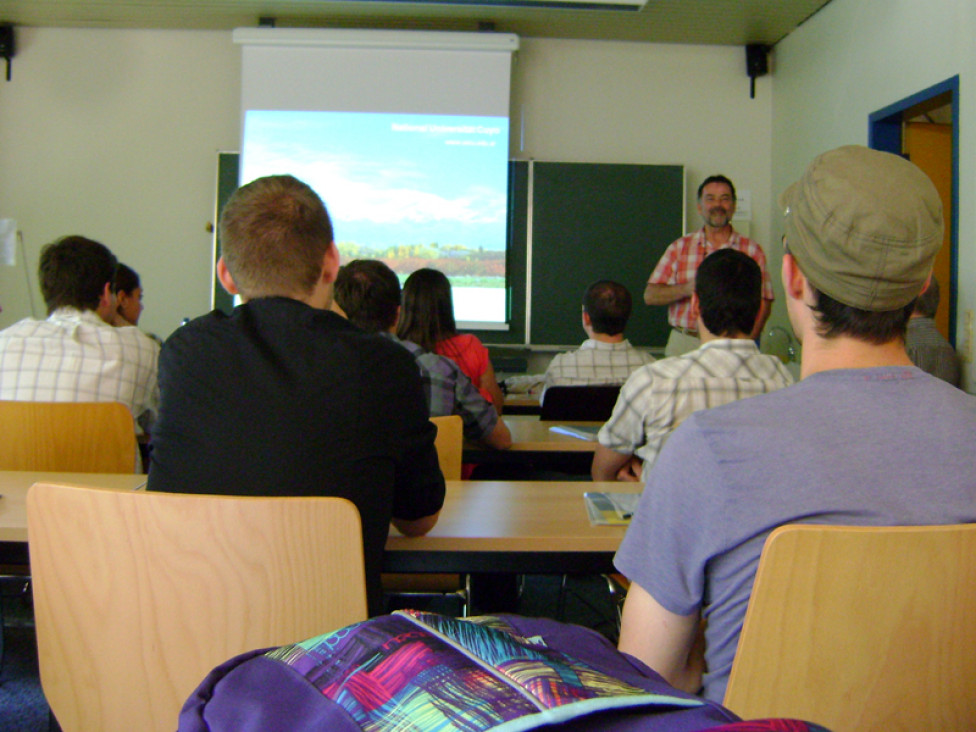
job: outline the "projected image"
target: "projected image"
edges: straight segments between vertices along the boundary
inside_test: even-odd
[[[241,176],[242,184],[263,175],[289,173],[310,184],[324,200],[331,215],[342,262],[358,258],[381,258],[403,279],[418,268],[430,267],[443,271],[452,282],[456,319],[460,322],[490,325],[504,323],[506,315],[505,271],[508,135],[508,118],[456,116],[279,111],[248,111],[245,116]]]

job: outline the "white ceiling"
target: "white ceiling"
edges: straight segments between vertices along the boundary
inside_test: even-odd
[[[465,4],[398,2],[373,0],[0,0],[0,22],[24,26],[121,28],[224,29],[257,25],[259,17],[274,17],[278,27],[370,27],[416,29],[477,30],[480,23],[494,23],[494,30],[532,37],[621,40],[666,43],[737,45],[759,43],[772,46],[830,0],[649,0],[641,11],[628,11],[491,7],[471,4],[474,0],[459,0]]]

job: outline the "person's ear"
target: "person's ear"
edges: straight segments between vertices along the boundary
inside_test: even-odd
[[[931,272],[926,279],[923,287],[919,294],[920,297],[923,294],[928,290],[931,285],[932,278],[933,274]]]
[[[231,295],[238,295],[239,291],[225,263],[223,256],[218,259],[216,267],[218,280],[227,292]]]
[[[339,270],[340,262],[339,252],[333,240],[329,245],[324,256],[321,277],[322,281],[326,283],[331,283],[335,281]]]
[[[700,316],[700,301],[697,292],[693,292],[691,297],[690,308],[691,317],[693,322],[697,322]]]
[[[796,300],[803,300],[806,278],[800,270],[793,256],[788,253],[784,253],[782,264],[782,279],[785,293],[789,297]]]

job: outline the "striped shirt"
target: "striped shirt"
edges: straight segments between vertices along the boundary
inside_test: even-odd
[[[545,374],[545,387],[557,386],[606,385],[622,385],[636,369],[655,360],[648,352],[633,347],[626,339],[620,342],[612,343],[587,338],[578,350],[556,355],[552,360]]]
[[[134,326],[116,328],[107,324],[92,310],[81,311],[71,308],[60,308],[44,320],[24,319],[0,332],[0,399],[24,401],[58,401],[62,402],[117,401],[128,407],[136,419],[142,418],[147,425],[157,413],[159,398],[157,379],[158,345]]]
[[[672,285],[686,283],[695,277],[698,267],[707,255],[721,248],[732,248],[748,255],[758,263],[762,272],[762,298],[771,302],[774,298],[771,280],[767,271],[765,254],[758,243],[733,231],[728,243],[720,246],[708,241],[704,228],[678,239],[668,246],[649,278],[648,284]],[[691,298],[687,297],[671,303],[668,307],[668,321],[672,327],[696,330],[697,324],[691,310]]]
[[[937,328],[934,319],[926,317],[911,317],[908,323],[906,337],[906,351],[913,364],[925,371],[957,387],[960,385],[960,363],[957,353]]]
[[[498,414],[493,405],[485,399],[452,359],[427,351],[411,341],[401,340],[390,334],[383,334],[407,349],[414,357],[419,368],[431,417],[458,415],[462,418],[463,432],[466,439],[477,441],[486,438],[494,429],[498,420]]]
[[[600,430],[598,438],[601,445],[621,454],[634,454],[645,461],[645,469],[655,460],[669,434],[692,413],[747,397],[773,391],[791,384],[794,379],[778,358],[760,353],[753,340],[720,338],[707,342],[694,351],[676,357],[661,359],[634,372],[623,386],[610,419]]]

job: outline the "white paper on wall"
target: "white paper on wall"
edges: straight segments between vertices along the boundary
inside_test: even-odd
[[[16,262],[16,256],[17,227],[15,219],[0,219],[0,264],[8,266],[14,266]]]

